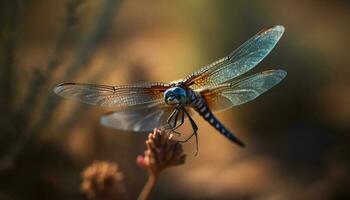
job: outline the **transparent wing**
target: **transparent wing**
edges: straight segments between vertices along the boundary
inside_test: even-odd
[[[205,99],[208,105],[212,111],[219,111],[227,109],[237,105],[243,104],[248,102],[256,98],[280,82],[287,75],[286,71],[282,70],[270,70],[255,74],[243,79],[229,83],[227,83],[208,89],[202,91],[201,94]]]
[[[169,85],[165,83],[147,83],[135,85],[116,86],[100,85],[90,84],[68,83],[64,83],[55,87],[54,90],[55,93],[61,96],[79,101],[85,103],[93,105],[106,106],[131,106],[157,102],[162,100],[164,91],[169,88]]]
[[[174,110],[174,108],[164,105],[158,105],[153,107],[145,106],[129,107],[125,109],[112,112],[101,117],[101,124],[105,125],[105,126],[121,130],[139,132],[147,132],[151,131],[155,128],[163,127],[168,126],[167,120]],[[186,109],[189,114],[193,116],[194,112],[191,109]],[[180,117],[176,117],[177,123],[180,123],[181,119]],[[184,114],[184,121],[186,117]]]
[[[267,56],[280,39],[284,31],[284,26],[274,26],[262,30],[234,51],[229,55],[209,65],[204,67],[185,78],[184,83],[191,88],[194,89],[217,86],[236,77],[245,73],[254,67]]]
[[[126,109],[113,112],[101,117],[100,122],[105,126],[121,130],[139,132],[147,132],[151,131],[155,128],[158,128],[167,125],[167,120],[170,115],[173,111],[173,108],[167,106],[159,107],[151,107],[143,106],[141,107],[130,107]]]

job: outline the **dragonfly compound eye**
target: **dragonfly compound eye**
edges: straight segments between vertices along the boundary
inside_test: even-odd
[[[176,96],[181,97],[186,97],[187,96],[186,92],[183,88],[177,87],[176,86],[173,90],[173,92]]]
[[[166,104],[171,105],[176,105],[180,103],[178,99],[177,98],[176,94],[170,89],[168,90],[164,93],[164,100]]]

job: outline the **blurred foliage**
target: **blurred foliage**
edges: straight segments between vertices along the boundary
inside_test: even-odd
[[[124,84],[148,81],[170,81],[182,78],[196,69],[226,55],[264,27],[279,24],[286,26],[286,33],[275,49],[253,72],[273,68],[281,68],[288,71],[288,76],[282,83],[255,101],[217,115],[223,122],[249,145],[246,149],[240,149],[221,136],[199,117],[194,117],[200,128],[200,156],[188,158],[186,165],[165,172],[152,197],[159,199],[350,199],[349,169],[350,95],[348,43],[350,13],[348,1],[279,1],[275,0],[259,1],[208,1],[143,1],[131,0],[125,1],[105,0],[101,1],[83,0],[2,0],[0,7],[0,199],[85,199],[79,190],[81,170],[95,159],[116,161],[124,173],[128,198],[135,199],[147,177],[135,164],[135,158],[144,148],[145,134],[132,134],[106,128],[99,125],[99,118],[103,113],[114,110],[92,107],[61,99],[53,94],[52,88],[59,83],[72,81],[105,84]],[[185,144],[185,151],[192,152],[195,144],[191,141]]]

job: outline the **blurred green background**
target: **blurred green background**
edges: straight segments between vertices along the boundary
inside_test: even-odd
[[[188,157],[185,165],[166,170],[152,194],[152,199],[256,199],[260,200],[309,199],[350,199],[350,181],[349,177],[350,157],[350,69],[349,65],[350,5],[348,1],[330,1],[300,0],[232,1],[216,0],[170,1],[152,0],[148,1],[82,0],[2,0],[0,6],[0,199],[86,199],[79,189],[81,171],[94,160],[106,160],[117,162],[124,174],[128,198],[135,200],[148,175],[135,164],[136,156],[143,153],[147,134],[133,134],[102,127],[99,123],[99,116],[114,109],[108,109],[84,105],[58,97],[52,91],[53,87],[62,82],[82,82],[114,85],[136,83],[146,81],[173,81],[184,77],[200,67],[225,56],[264,27],[279,24],[285,26],[286,32],[272,53],[250,73],[276,68],[287,70],[289,74],[283,82],[254,101],[217,114],[218,118],[247,144],[247,148],[241,149],[219,134],[199,116],[194,117],[200,127],[199,138],[199,156],[193,157],[194,145],[193,139],[184,145]]]

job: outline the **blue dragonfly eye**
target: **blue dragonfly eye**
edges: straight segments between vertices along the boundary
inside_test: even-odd
[[[179,100],[183,99],[187,97],[187,94],[185,90],[179,87],[177,87],[173,89],[173,92]]]
[[[166,103],[170,105],[174,105],[185,104],[186,102],[187,94],[185,90],[179,87],[175,87],[167,90],[164,94],[164,99]]]

